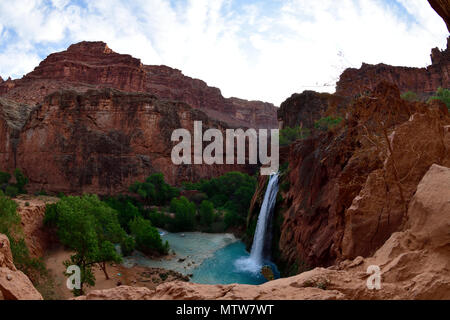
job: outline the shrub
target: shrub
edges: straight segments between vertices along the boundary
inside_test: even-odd
[[[19,193],[22,194],[26,193],[26,191],[25,187],[28,182],[28,178],[24,175],[20,169],[16,168],[14,172],[14,175],[16,179],[16,186],[18,190]]]
[[[339,117],[336,118],[330,116],[322,118],[315,122],[315,128],[319,130],[326,131],[331,130],[338,126],[343,120],[343,118]]]
[[[285,129],[280,130],[280,134],[279,139],[280,146],[287,146],[291,144],[297,140],[307,138],[310,134],[310,130],[306,128],[302,128],[298,126],[293,128],[289,127],[283,128]]]
[[[9,185],[10,186],[7,186],[5,190],[5,194],[9,197],[14,198],[19,194],[19,191],[17,187]]]
[[[446,104],[447,107],[450,111],[450,90],[448,89],[439,88],[436,93],[433,97],[431,97],[429,101],[434,100],[439,100]]]
[[[401,95],[401,98],[407,101],[413,102],[414,101],[418,101],[418,97],[416,93],[411,91],[407,91]]]
[[[179,190],[171,186],[165,182],[163,173],[158,173],[150,176],[143,182],[136,182],[129,188],[130,192],[137,194],[141,198],[149,205],[163,205],[169,202],[173,198],[179,195]]]
[[[6,172],[1,172],[0,170],[0,185],[4,184],[8,184],[10,179],[11,179],[11,175],[10,174]]]

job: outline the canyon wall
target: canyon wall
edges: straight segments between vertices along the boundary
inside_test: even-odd
[[[442,103],[437,102],[431,106],[423,103],[413,103],[402,100],[398,88],[388,83],[380,83],[372,93],[355,101],[350,107],[346,127],[311,137],[292,144],[288,159],[289,169],[279,184],[288,184],[288,189],[282,192],[283,221],[279,246],[281,264],[295,266],[300,271],[315,266],[329,266],[342,259],[352,259],[358,256],[370,256],[396,231],[403,226],[407,205],[413,196],[419,182],[433,163],[450,167],[450,120],[447,109]],[[380,125],[382,120],[386,123],[386,128]]]
[[[140,60],[128,55],[115,53],[104,42],[81,42],[70,46],[66,51],[51,54],[36,67],[34,71],[26,75],[22,79],[0,82],[0,94],[11,100],[32,105],[42,102],[45,96],[61,89],[69,89],[81,91],[98,88],[113,88],[128,92],[143,92],[153,94],[162,99],[172,100],[184,102],[197,109],[204,111],[209,117],[226,122],[233,126],[238,126],[258,128],[277,128],[276,108],[273,104],[257,101],[250,101],[234,98],[224,98],[218,88],[210,87],[203,81],[185,76],[181,71],[165,66],[155,66],[143,65]]]
[[[373,90],[380,81],[388,81],[396,85],[402,93],[409,91],[413,91],[421,97],[426,98],[436,92],[439,87],[446,88],[450,88],[450,36],[447,40],[447,48],[442,51],[437,48],[433,49],[431,56],[432,64],[426,68],[419,68],[399,67],[382,64],[372,65],[363,63],[360,69],[350,68],[345,70],[342,74],[336,86],[336,94],[344,96],[354,97]]]
[[[212,120],[204,113],[182,102],[163,101],[150,94],[142,93],[126,93],[112,89],[99,89],[80,93],[73,91],[63,91],[54,93],[46,97],[43,103],[32,111],[27,122],[18,134],[16,147],[4,156],[5,163],[9,163],[11,171],[15,166],[21,168],[30,180],[28,188],[30,192],[44,190],[53,192],[111,194],[127,191],[128,187],[136,181],[142,181],[151,173],[162,172],[170,184],[178,185],[184,181],[191,181],[218,176],[229,171],[247,171],[251,168],[245,165],[173,165],[171,158],[172,147],[177,143],[170,141],[173,130],[183,127],[193,133],[194,121],[203,121],[204,130],[215,127],[223,131],[229,126],[222,122]]]

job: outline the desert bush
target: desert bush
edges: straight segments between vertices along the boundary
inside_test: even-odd
[[[439,100],[446,104],[447,107],[450,111],[450,91],[449,89],[439,88],[434,96],[429,99],[432,100]]]
[[[315,128],[322,131],[326,131],[331,130],[337,127],[343,120],[343,118],[339,117],[335,117],[337,118],[330,116],[322,118],[315,122]]]
[[[401,95],[401,98],[407,101],[414,102],[414,101],[418,101],[418,97],[416,93],[412,91],[407,91]]]

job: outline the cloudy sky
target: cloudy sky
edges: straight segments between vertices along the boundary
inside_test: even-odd
[[[424,67],[430,63],[430,52],[433,47],[445,47],[448,32],[443,21],[432,9],[426,0],[196,0],[0,0],[0,76],[18,78],[31,71],[49,53],[65,50],[70,44],[84,40],[101,40],[106,42],[115,52],[132,54],[146,64],[163,64],[180,69],[186,75],[204,80],[210,85],[219,87],[224,95],[272,102],[278,105],[293,93],[309,89],[320,91],[332,91],[339,74],[347,67],[359,67],[362,62]]]

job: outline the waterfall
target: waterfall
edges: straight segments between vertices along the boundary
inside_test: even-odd
[[[252,246],[250,257],[248,258],[236,261],[236,266],[240,269],[255,272],[260,272],[260,271],[265,259],[268,258],[267,253],[270,246],[271,232],[270,228],[271,224],[272,214],[276,203],[276,199],[278,191],[278,174],[272,174],[269,180],[263,202],[258,219]]]

